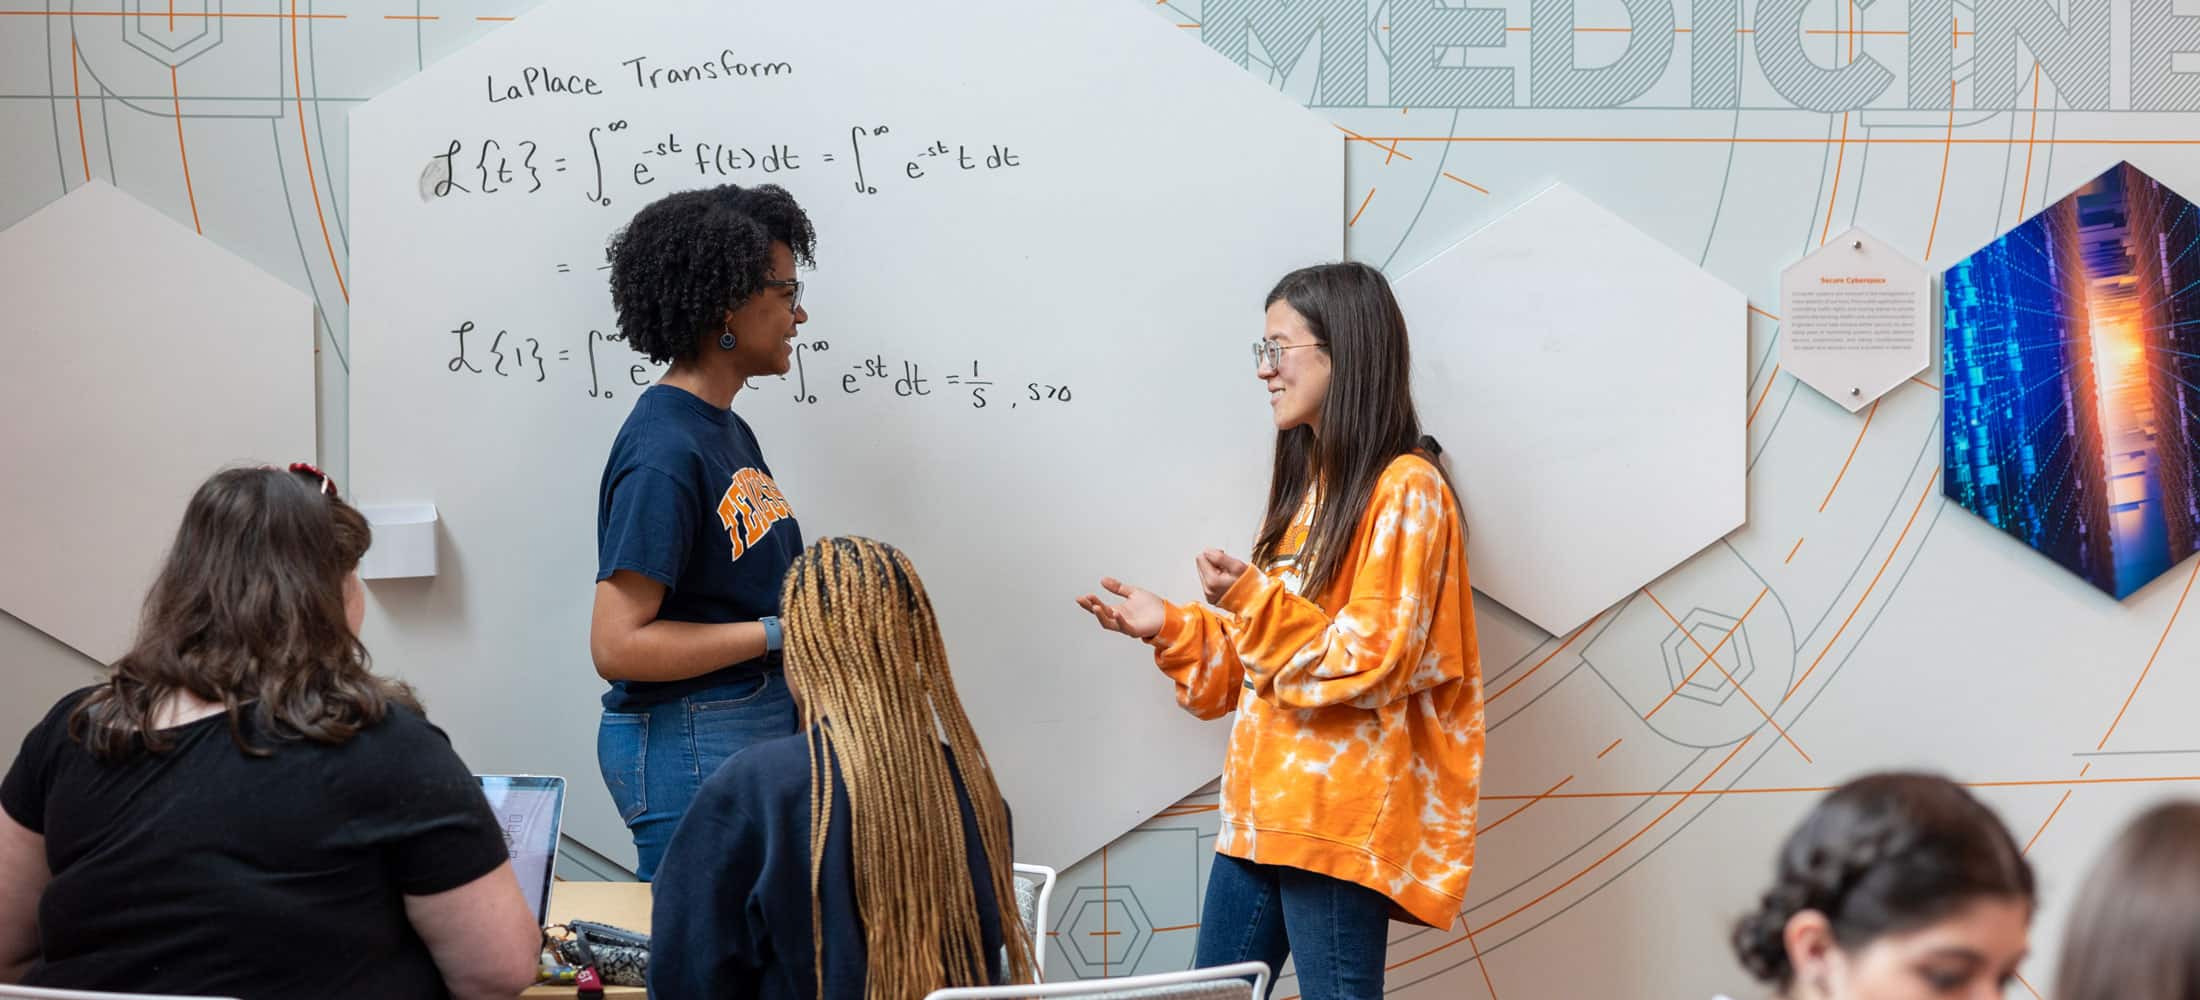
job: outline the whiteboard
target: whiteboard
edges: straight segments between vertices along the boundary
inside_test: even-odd
[[[1263,498],[1272,431],[1246,346],[1259,335],[1263,294],[1289,268],[1341,255],[1342,135],[1164,23],[1121,3],[972,4],[950,25],[906,3],[622,5],[555,1],[389,91],[352,115],[353,470],[369,503],[434,502],[441,518],[440,573],[427,581],[376,581],[366,638],[381,667],[410,679],[476,769],[561,772],[575,780],[568,832],[617,860],[633,856],[594,763],[598,681],[586,650],[598,481],[612,436],[655,369],[617,342],[603,271],[605,237],[644,203],[672,190],[721,183],[781,183],[804,204],[819,231],[818,268],[802,275],[810,314],[790,377],[758,380],[736,399],[809,537],[859,532],[908,550],[937,604],[962,696],[1016,815],[1018,859],[1066,866],[1219,771],[1226,727],[1185,717],[1142,646],[1099,631],[1072,601],[1111,573],[1187,599],[1196,595],[1190,559],[1204,546],[1246,550]]]

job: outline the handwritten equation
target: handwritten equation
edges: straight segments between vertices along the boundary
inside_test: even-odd
[[[623,119],[590,126],[570,148],[551,150],[531,136],[451,138],[430,159],[421,179],[423,199],[529,196],[561,188],[601,207],[613,205],[612,188],[622,181],[638,191],[668,177],[720,179],[787,174],[830,166],[845,172],[856,194],[879,195],[881,185],[936,183],[938,177],[1020,170],[1025,164],[1022,151],[997,141],[969,142],[931,136],[910,138],[885,125],[850,125],[842,143],[801,145],[695,129],[652,132],[645,136]]]
[[[1071,403],[1075,390],[1058,381],[999,384],[977,359],[950,369],[931,368],[913,359],[891,359],[878,352],[844,365],[827,340],[795,341],[792,370],[776,378],[791,388],[792,402],[802,406],[867,394],[897,400],[958,402],[972,409],[1018,409],[1023,406],[1056,407]],[[569,370],[587,369],[587,397],[610,400],[627,391],[638,392],[653,383],[663,365],[639,360],[625,348],[623,335],[589,329],[579,348],[547,346],[542,338],[506,329],[487,330],[466,319],[447,331],[452,354],[444,363],[445,371],[460,376],[511,380],[523,384],[546,384]],[[759,380],[751,379],[746,388],[762,391]]]
[[[846,366],[814,357],[829,352],[831,345],[823,341],[795,344],[794,369],[788,376],[794,383],[793,399],[798,403],[814,405],[822,401],[817,388],[809,381],[813,365],[826,383],[825,398],[887,393],[904,400],[937,397],[962,400],[973,409],[997,408],[1004,399],[1012,410],[1027,404],[1042,406],[1068,404],[1074,396],[1071,386],[1033,382],[1003,387],[983,372],[982,362],[971,360],[965,369],[927,371],[923,364],[913,360],[889,361],[885,355],[875,353]]]
[[[571,348],[554,348],[546,357],[542,338],[499,329],[492,332],[478,329],[472,320],[463,321],[449,331],[454,352],[445,363],[446,371],[455,374],[514,378],[527,383],[548,383],[554,363],[560,367],[575,360],[584,360],[589,376],[589,398],[614,399],[617,387],[647,388],[663,364],[635,362],[633,353],[620,349],[605,349],[625,342],[624,335],[587,330],[582,355],[576,357]],[[626,370],[618,371],[623,361]]]

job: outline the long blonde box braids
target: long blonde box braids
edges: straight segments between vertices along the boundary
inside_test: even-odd
[[[810,837],[813,947],[823,970],[820,877],[836,778],[848,797],[857,901],[867,942],[867,999],[917,1000],[938,987],[989,984],[993,960],[985,952],[950,759],[960,773],[977,818],[1013,982],[1032,982],[1031,943],[1015,904],[1008,817],[988,762],[955,691],[937,619],[920,579],[902,552],[871,539],[827,538],[810,545],[790,569],[782,592],[786,670],[800,697],[812,762]]]

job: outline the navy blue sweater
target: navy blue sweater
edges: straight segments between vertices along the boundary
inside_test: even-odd
[[[811,892],[809,888],[811,757],[805,734],[754,744],[732,757],[705,781],[674,835],[655,877],[649,993],[659,999],[754,998],[758,1000],[814,1000],[820,964],[812,948]],[[865,992],[867,945],[856,901],[848,799],[837,781],[818,889],[822,910],[824,996],[829,1000],[862,1000]],[[951,762],[986,954],[1000,960],[1002,934],[988,866],[969,796]]]

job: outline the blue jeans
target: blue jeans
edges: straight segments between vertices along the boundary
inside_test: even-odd
[[[770,670],[632,712],[604,711],[598,730],[599,767],[614,803],[633,838],[639,858],[637,876],[650,881],[679,822],[702,783],[729,757],[755,743],[796,733],[798,717],[782,671]]]
[[[1296,868],[1260,864],[1217,853],[1211,869],[1196,947],[1196,966],[1206,967],[1250,960],[1264,961],[1275,972],[1287,957],[1296,954],[1300,994],[1306,1000],[1365,1000],[1382,996],[1390,902],[1379,892],[1353,883]]]

